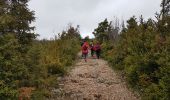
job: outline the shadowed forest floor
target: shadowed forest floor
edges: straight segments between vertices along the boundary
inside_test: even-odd
[[[105,61],[101,59],[94,59],[90,57],[89,56],[87,62],[80,58],[75,65],[68,75],[61,79],[60,85],[60,89],[56,90],[54,90],[54,93],[56,93],[56,97],[52,100],[136,100],[140,99],[136,97],[135,96],[131,91],[129,91],[125,83],[109,66],[106,61]]]

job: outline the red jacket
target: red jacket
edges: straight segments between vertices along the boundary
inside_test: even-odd
[[[101,50],[101,46],[98,44],[97,43],[94,47],[94,50],[96,50],[94,51]]]
[[[82,52],[83,54],[87,54],[88,53],[88,49],[89,47],[88,42],[85,42],[82,47]]]

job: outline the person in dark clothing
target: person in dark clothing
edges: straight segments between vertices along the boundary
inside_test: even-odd
[[[100,58],[101,48],[100,43],[97,43],[95,46],[96,55],[98,59]]]
[[[93,40],[90,44],[91,56],[92,58],[94,55],[94,45]]]

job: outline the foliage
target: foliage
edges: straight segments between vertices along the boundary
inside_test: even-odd
[[[24,55],[18,51],[19,45],[20,47],[19,43],[13,34],[8,34],[4,35],[1,35],[0,38],[0,69],[0,98],[9,99],[11,99],[18,98],[19,92],[19,88],[26,87],[35,87],[36,89],[33,93],[33,98],[45,98],[44,96],[50,97],[50,90],[49,92],[50,87],[57,86],[57,77],[55,77],[59,75],[63,75],[66,73],[66,69],[73,64],[77,54],[79,50],[79,40],[78,38],[68,39],[46,40],[40,41],[34,41],[33,44],[30,49],[26,54],[24,52]]]
[[[95,29],[93,33],[97,41],[99,41],[101,43],[106,42],[110,42],[108,41],[112,42],[116,41],[117,37],[118,37],[118,33],[120,28],[119,27],[119,21],[117,18],[114,22],[110,21],[109,23],[107,19],[103,20],[105,21],[99,23],[97,28]]]
[[[109,23],[106,18],[103,22],[99,23],[98,28],[95,29],[93,33],[97,39],[101,42],[106,41],[108,39],[108,35]]]
[[[42,65],[46,66],[48,68],[48,72],[51,74],[64,74],[66,70],[64,69],[68,67],[66,66],[71,66],[76,58],[77,53],[79,50],[79,39],[75,38],[76,39],[72,38],[74,39],[62,39],[52,40],[50,41],[46,40],[40,41],[41,51],[41,60],[40,60]]]
[[[39,98],[40,100],[45,97],[51,97],[50,88],[54,88],[57,87],[57,81],[56,76],[60,76],[65,74],[66,73],[68,68],[73,64],[79,51],[79,40],[80,42],[79,32],[76,28],[72,27],[68,27],[70,28],[66,31],[65,32],[64,36],[61,36],[57,38],[59,39],[49,40],[45,40],[37,41],[36,44],[37,42],[36,48],[39,48],[40,57],[39,62],[39,66],[41,66],[42,70],[43,71],[38,73],[40,76],[42,72],[43,77],[42,79],[36,79],[36,82],[37,80],[39,84],[38,88],[39,87],[37,91],[35,91],[32,97],[33,99],[36,98],[36,99]],[[75,31],[70,31],[70,30],[74,30]]]
[[[1,0],[0,3],[0,39],[0,68],[0,84],[1,82],[0,89],[0,98],[3,99],[13,99],[17,98],[18,94],[19,94],[17,89],[24,86],[30,86],[34,83],[29,83],[29,81],[33,80],[31,79],[32,77],[30,76],[35,76],[35,74],[31,74],[32,69],[29,67],[31,66],[34,68],[37,64],[37,60],[32,59],[31,58],[31,54],[30,54],[32,42],[35,38],[35,34],[30,32],[35,28],[28,25],[35,19],[34,16],[34,12],[30,11],[27,7],[27,4],[28,0],[16,1],[18,0]],[[29,63],[33,61],[34,60],[35,63]]]
[[[78,27],[76,28],[70,26],[68,30],[58,38],[54,40],[49,40],[41,41],[35,40],[36,34],[32,33],[35,28],[30,26],[31,22],[35,20],[34,12],[29,10],[27,7],[28,0],[0,0],[0,98],[3,100],[13,100],[18,99],[21,94],[23,98],[26,94],[32,95],[32,99],[39,99],[41,100],[50,97],[50,88],[57,86],[57,76],[62,75],[66,72],[66,68],[72,65],[74,61],[79,50],[79,44],[80,36]],[[27,91],[29,93],[23,93]]]
[[[120,70],[124,72],[126,76],[126,78],[131,87],[138,90],[141,93],[142,99],[147,100],[169,100],[170,98],[170,85],[169,87],[170,79],[170,63],[169,65],[170,57],[170,25],[170,21],[169,10],[165,10],[167,11],[163,13],[160,13],[157,21],[151,20],[153,19],[149,19],[145,22],[141,16],[140,21],[138,21],[134,16],[130,18],[127,22],[127,27],[123,29],[117,40],[113,43],[106,41],[102,44],[103,52],[103,57],[111,63],[114,68]],[[169,9],[170,8],[166,8],[169,4],[167,0],[165,3],[166,3],[165,8]],[[163,11],[162,9],[161,12]]]

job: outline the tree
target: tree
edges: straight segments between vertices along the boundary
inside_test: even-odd
[[[76,28],[70,25],[68,28],[69,29],[65,31],[65,29],[61,34],[60,39],[81,39],[80,33],[79,30],[79,26],[76,27]]]
[[[17,89],[23,86],[30,86],[34,84],[34,83],[35,82],[31,83],[33,79],[31,79],[37,75],[35,73],[31,74],[33,69],[31,68],[34,67],[35,69],[39,69],[37,66],[38,58],[38,51],[33,57],[37,57],[37,59],[32,59],[33,55],[30,55],[34,52],[35,53],[36,51],[31,50],[32,41],[35,39],[35,34],[31,32],[34,30],[34,27],[30,27],[30,23],[35,20],[34,13],[34,12],[29,10],[27,6],[28,0],[0,0],[0,98],[3,99],[13,99],[17,98],[18,93]]]
[[[108,37],[109,41],[111,41],[113,45],[114,41],[115,43],[116,41],[117,40],[119,35],[120,28],[119,24],[120,26],[119,21],[116,17],[116,19],[110,22],[108,32]]]
[[[131,17],[127,22],[128,23],[127,28],[129,29],[133,29],[137,26],[137,22],[135,16]]]
[[[162,18],[163,18],[168,15],[170,14],[169,11],[170,13],[170,0],[162,0],[161,4],[162,10],[161,9]]]
[[[170,0],[162,0],[161,5],[162,8],[161,9],[160,13],[156,13],[156,16],[155,16],[157,19],[158,23],[156,23],[157,28],[160,34],[160,35],[159,38],[160,36],[160,41],[164,42],[166,39],[166,35],[170,35],[165,31],[170,31],[170,27],[169,29],[170,25]]]
[[[106,18],[104,21],[99,23],[97,28],[95,29],[93,33],[97,40],[101,43],[111,41],[113,43],[117,40],[119,33],[120,30],[119,21],[120,20],[116,19],[113,21],[108,22],[108,21]]]
[[[28,8],[28,4],[27,4],[29,0],[5,0],[7,1],[2,0],[0,4],[2,5],[1,10],[2,15],[0,17],[0,26],[1,26],[0,30],[1,34],[5,34],[10,33],[15,35],[19,42],[20,43],[23,45],[26,45],[31,43],[31,41],[35,38],[35,34],[31,32],[34,30],[34,27],[31,27],[30,24],[35,20],[34,13],[34,12],[29,10]]]
[[[98,27],[95,29],[93,33],[98,41],[102,42],[101,43],[108,40],[108,32],[110,28],[109,23],[107,19],[106,18],[103,22],[99,23]]]

